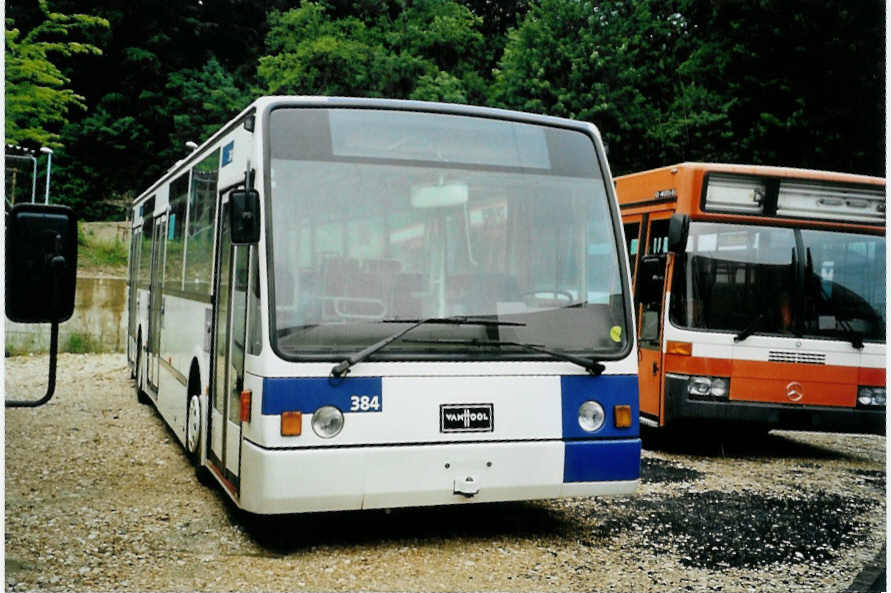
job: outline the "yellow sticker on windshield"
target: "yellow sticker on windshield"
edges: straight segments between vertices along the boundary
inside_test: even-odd
[[[610,330],[610,336],[613,341],[617,343],[621,341],[622,332],[622,328],[619,326],[613,326]]]

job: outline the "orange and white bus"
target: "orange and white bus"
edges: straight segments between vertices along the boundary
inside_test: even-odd
[[[885,434],[886,360],[885,179],[876,177],[775,167],[696,163],[685,163],[615,178],[632,271],[638,315],[640,403],[641,425],[652,427],[675,426],[694,421],[738,423],[750,427]]]

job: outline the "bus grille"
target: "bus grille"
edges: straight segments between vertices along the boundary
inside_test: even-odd
[[[773,362],[796,363],[807,364],[826,365],[826,355],[821,353],[796,352],[792,351],[769,351],[768,361]]]

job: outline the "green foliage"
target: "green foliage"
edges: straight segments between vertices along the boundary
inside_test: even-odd
[[[677,95],[677,107],[699,106],[701,127],[693,128],[714,158],[731,161],[800,166],[884,175],[884,136],[876,131],[884,130],[883,69],[884,9],[880,1],[812,3],[807,0],[760,0],[756,2],[706,3],[689,0],[684,8],[698,41],[679,69],[683,85]]]
[[[496,103],[506,107],[590,121],[598,125],[609,148],[614,171],[625,172],[656,165],[672,158],[662,135],[653,133],[674,117],[667,107],[673,86],[673,70],[689,41],[677,2],[649,0],[630,2],[615,0],[599,1],[543,0],[532,5],[522,23],[511,33],[496,75],[493,97]]]
[[[185,141],[201,142],[261,93],[402,98],[498,106],[592,121],[601,129],[615,173],[622,173],[684,160],[710,160],[776,164],[884,174],[884,4],[878,1],[813,3],[808,0],[504,0],[302,0],[280,0],[171,3],[165,0],[51,0],[40,1],[7,3],[6,56],[6,142],[54,146],[51,199],[72,205],[83,219],[123,218],[128,203],[186,153]]]
[[[481,21],[465,6],[446,0],[423,0],[406,5],[394,19],[387,14],[365,12],[358,16],[333,17],[325,4],[304,1],[299,8],[270,14],[266,47],[268,55],[259,58],[258,77],[265,93],[288,94],[406,98],[467,102],[472,96],[484,100],[483,84],[478,72],[483,41],[479,28]]]
[[[61,352],[84,354],[85,353],[97,353],[105,351],[103,344],[96,338],[86,333],[74,331],[69,333],[60,347]]]
[[[68,121],[67,116],[71,108],[85,108],[84,97],[67,87],[70,80],[49,57],[53,55],[64,58],[82,54],[101,54],[100,49],[92,44],[65,40],[71,34],[95,28],[109,27],[108,21],[102,18],[81,14],[67,15],[50,11],[47,0],[39,0],[38,4],[45,20],[25,34],[13,27],[14,21],[7,18],[5,31],[6,103],[5,135],[7,143],[50,146],[56,148],[60,147],[58,130]]]
[[[511,32],[496,74],[492,99],[497,105],[591,121],[598,125],[609,148],[613,172],[624,173],[683,160],[711,160],[783,165],[882,174],[884,155],[883,137],[869,131],[870,126],[881,129],[884,117],[881,107],[882,11],[878,2],[819,5],[803,0],[775,0],[712,2],[701,0],[542,0],[532,4],[518,27]]]
[[[120,240],[106,239],[97,239],[91,231],[86,230],[83,224],[79,221],[77,230],[78,252],[78,269],[83,270],[100,270],[104,273],[121,276],[126,275],[128,259],[128,246],[126,242]]]
[[[211,56],[201,69],[185,69],[170,73],[166,86],[170,99],[168,109],[173,115],[174,130],[169,140],[172,146],[181,146],[188,141],[201,142],[218,130],[220,125],[236,115],[251,102],[252,96],[249,90],[238,83],[233,74],[227,71],[215,56]]]

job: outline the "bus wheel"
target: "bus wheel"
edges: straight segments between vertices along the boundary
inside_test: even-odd
[[[202,416],[201,401],[198,394],[191,394],[188,401],[185,442],[186,451],[187,455],[194,467],[196,476],[200,483],[206,486],[211,485],[213,481],[209,470],[201,464],[200,448]]]
[[[142,359],[142,352],[137,343],[136,369],[135,374],[135,389],[137,400],[140,404],[147,405],[151,403],[151,400],[142,388],[141,383]],[[140,340],[141,342],[141,335]]]

